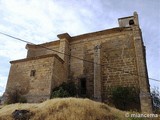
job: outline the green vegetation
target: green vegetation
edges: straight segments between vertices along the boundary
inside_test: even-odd
[[[61,98],[65,97],[69,97],[70,95],[68,92],[61,87],[57,90],[55,91],[53,91],[51,98],[55,98],[60,97]]]
[[[152,99],[153,103],[153,107],[154,113],[160,113],[160,93],[158,88],[154,88],[151,92]]]
[[[58,98],[67,97],[74,97],[77,93],[76,85],[72,82],[64,83],[66,82],[63,83],[59,86],[53,89],[52,92],[51,98],[55,98],[60,97]]]
[[[113,100],[111,100],[113,104],[114,104],[116,108],[123,110],[133,110],[133,107],[137,107],[139,103],[139,91],[137,90],[133,87],[124,87],[118,86],[112,89],[112,97],[111,99]],[[134,108],[137,109],[139,108]]]
[[[27,103],[27,99],[23,96],[22,96],[18,90],[15,90],[13,91],[9,93],[8,92],[8,96],[7,99],[5,103],[7,104],[20,103]]]

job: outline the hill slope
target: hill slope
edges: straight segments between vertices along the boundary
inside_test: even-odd
[[[7,105],[1,108],[0,111],[0,120],[12,120],[12,112],[16,110],[17,109],[23,109],[31,111],[32,114],[31,119],[32,120],[118,120],[127,120],[127,118],[125,118],[125,112],[120,111],[116,109],[110,107],[105,104],[104,104],[87,99],[69,98],[58,98],[56,99],[48,100],[42,103],[38,104],[15,104]]]

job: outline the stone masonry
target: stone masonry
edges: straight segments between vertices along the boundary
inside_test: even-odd
[[[142,35],[138,20],[138,16],[135,11],[133,16],[126,17],[118,19],[119,27],[105,30],[71,37],[68,33],[58,35],[59,40],[54,41],[37,45],[27,44],[26,49],[28,50],[27,57],[24,59],[13,61],[10,62],[11,66],[6,89],[6,93],[11,91],[15,89],[19,89],[24,96],[26,97],[28,102],[41,102],[45,100],[50,98],[52,89],[58,86],[63,83],[71,80],[80,86],[80,92],[85,95],[92,99],[103,102],[107,103],[110,95],[110,90],[116,86],[127,86],[134,87],[140,90],[139,96],[140,98],[140,107],[142,112],[152,112],[152,104],[150,94],[148,77],[145,59],[145,47],[143,43]]]

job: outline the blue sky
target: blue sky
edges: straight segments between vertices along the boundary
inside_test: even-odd
[[[137,11],[139,15],[139,20],[143,35],[144,43],[146,47],[147,59],[148,73],[150,78],[160,79],[160,30],[160,1],[158,0],[150,1],[152,0],[133,0],[135,1],[127,0],[65,0],[0,0],[0,31],[37,44],[51,41],[59,39],[55,36],[62,33],[67,32],[72,36],[90,32],[92,32],[115,27],[118,27],[118,18],[124,17],[132,15],[134,11]],[[9,61],[24,58],[26,57],[27,50],[25,48],[26,43],[20,42],[2,35],[0,35],[0,95],[4,92],[9,72],[10,66]],[[151,87],[158,86],[160,85],[160,82],[150,81]]]

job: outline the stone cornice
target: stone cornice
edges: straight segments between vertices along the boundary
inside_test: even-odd
[[[108,29],[100,31],[89,33],[84,34],[76,36],[71,37],[68,33],[60,34],[56,36],[60,39],[64,39],[64,38],[68,40],[68,42],[72,42],[73,41],[87,38],[101,35],[116,33],[120,33],[119,32],[132,30],[132,28],[130,27],[118,27],[116,28]],[[55,46],[60,44],[60,40],[57,40],[55,41],[50,42],[37,45],[33,45],[29,44],[26,45],[26,49],[33,48],[41,48],[41,46],[46,46],[44,47],[52,46],[56,45]]]
[[[53,57],[57,58],[60,62],[64,63],[64,61],[56,54],[47,54],[49,55],[45,55],[33,57],[23,59],[12,61],[9,62],[12,64],[22,62],[31,61],[32,60],[43,59],[44,58]]]
[[[71,42],[76,40],[83,39],[91,37],[95,37],[96,36],[108,34],[117,33],[125,31],[129,31],[133,29],[130,27],[118,27],[116,28],[108,29],[100,31],[89,33],[84,34],[76,36],[73,36],[71,40],[69,41]]]

